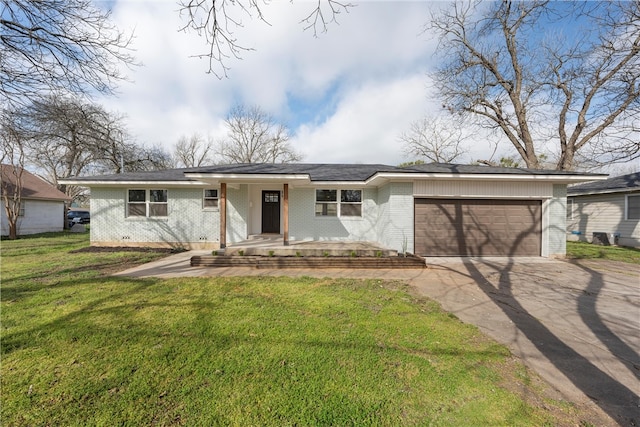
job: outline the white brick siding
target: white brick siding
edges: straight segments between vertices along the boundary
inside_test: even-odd
[[[154,218],[126,217],[126,206],[127,188],[109,188],[93,187],[91,194],[91,242],[95,245],[121,246],[151,244],[160,246],[181,247],[217,247],[219,243],[219,212],[215,210],[205,210],[202,206],[203,188],[190,189],[176,188],[168,188],[167,200],[168,204],[168,216],[163,218]]]
[[[378,190],[374,188],[363,189],[362,202],[362,217],[315,217],[315,188],[291,188],[289,192],[289,232],[290,240],[346,240],[369,241],[374,242],[378,240],[377,226],[379,221],[377,197]]]
[[[249,199],[248,186],[245,184],[241,184],[238,189],[227,187],[227,244],[238,242],[247,239],[248,235],[249,209]],[[219,234],[219,227],[216,232]]]
[[[543,227],[547,227],[543,231],[543,256],[566,255],[566,185],[553,185],[553,198],[549,199],[545,202],[547,206],[548,217],[545,221],[543,217]],[[547,249],[545,252],[545,243],[547,244]],[[545,234],[547,236],[545,242]]]
[[[414,252],[414,210],[413,183],[409,182],[407,183],[390,183],[381,187],[379,191],[381,212],[378,229],[378,241],[386,247],[397,250],[399,252],[405,251]]]
[[[91,197],[91,242],[96,245],[153,245],[216,248],[219,244],[220,225],[218,209],[205,210],[202,206],[203,188],[168,188],[168,216],[164,218],[126,218],[127,188],[111,188],[93,187]],[[414,252],[414,193],[419,190],[421,196],[430,196],[423,192],[432,187],[424,182],[417,191],[412,182],[390,182],[378,188],[363,188],[362,217],[315,217],[315,188],[290,187],[289,192],[289,237],[291,241],[316,240],[348,240],[377,242],[385,247],[399,251]],[[528,198],[542,198],[543,208],[542,256],[565,254],[566,236],[566,185],[536,184],[527,193]],[[232,244],[246,239],[250,232],[251,221],[255,222],[256,201],[250,204],[250,195],[257,192],[247,184],[227,187],[227,244]],[[493,197],[514,197],[526,187],[519,186],[511,188],[506,184],[498,184]],[[463,187],[457,186],[450,189],[462,191]]]

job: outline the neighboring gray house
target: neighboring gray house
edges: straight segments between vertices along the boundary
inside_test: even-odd
[[[65,220],[65,203],[69,202],[70,198],[47,182],[23,169],[22,176],[21,207],[17,223],[17,235],[23,235],[47,232],[63,231]],[[10,198],[15,190],[16,172],[15,166],[2,164],[0,174],[3,183],[2,188],[2,206],[0,216],[0,231],[3,236],[10,234],[4,201],[5,190],[9,192]]]
[[[569,240],[593,241],[593,233],[605,233],[610,243],[625,246],[640,247],[640,171],[636,173],[615,177],[601,181],[592,182],[574,186],[568,188],[567,232]]]
[[[180,246],[191,248],[217,248],[243,241],[252,235],[269,234],[281,235],[284,245],[294,241],[317,240],[370,241],[391,249],[429,256],[453,255],[548,256],[565,254],[566,184],[598,179],[604,176],[568,172],[442,164],[419,165],[407,168],[370,164],[239,164],[66,179],[60,182],[91,188],[91,241],[93,245]]]

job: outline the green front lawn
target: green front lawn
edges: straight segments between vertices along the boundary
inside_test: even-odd
[[[575,259],[603,259],[623,262],[635,264],[640,264],[640,249],[625,247],[596,245],[585,242],[567,242],[567,257]]]
[[[274,425],[524,425],[577,425],[581,420],[570,405],[544,400],[537,387],[530,386],[533,376],[509,355],[509,351],[440,309],[434,302],[414,296],[403,284],[393,282],[299,278],[244,278],[132,279],[108,277],[109,273],[160,256],[146,252],[71,253],[88,245],[86,235],[64,234],[2,242],[2,306],[1,425]]]

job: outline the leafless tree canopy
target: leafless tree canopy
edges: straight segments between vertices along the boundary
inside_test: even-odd
[[[61,96],[50,96],[34,102],[28,106],[12,110],[12,114],[4,114],[10,126],[20,130],[24,142],[22,146],[27,154],[29,165],[37,167],[50,182],[71,197],[75,197],[83,190],[58,184],[58,179],[95,173],[118,173],[124,171],[150,170],[167,167],[169,156],[157,147],[146,148],[131,141],[124,124],[124,117],[107,111],[100,106],[74,98]]]
[[[236,31],[243,26],[243,19],[256,19],[268,23],[262,10],[269,4],[267,0],[180,0],[180,13],[187,20],[181,31],[193,31],[200,36],[204,37],[208,46],[208,51],[196,57],[208,59],[209,65],[208,72],[215,75],[219,78],[226,77],[229,69],[226,61],[231,58],[241,59],[242,53],[254,50],[238,40],[236,36]],[[352,4],[336,0],[316,0],[315,5],[307,16],[303,17],[301,21],[305,30],[310,29],[316,35],[320,32],[325,32],[331,22],[335,22],[337,17],[340,13],[348,11]]]
[[[303,157],[294,151],[288,142],[289,138],[288,130],[284,125],[277,123],[275,119],[257,107],[246,108],[242,106],[238,106],[231,111],[225,121],[228,128],[227,139],[221,143],[219,154],[223,163],[286,163],[300,161]]]
[[[194,134],[189,137],[183,136],[179,139],[174,148],[174,164],[178,167],[198,167],[213,164],[215,163],[214,155],[215,151],[215,142],[210,136],[206,140],[198,134]]]
[[[109,94],[113,89],[115,82],[123,77],[119,69],[120,64],[133,65],[134,61],[129,49],[131,37],[117,30],[109,21],[110,13],[97,8],[91,0],[0,0],[0,98],[0,107],[5,108],[19,104],[27,104],[38,96],[54,91],[63,91],[77,94],[87,94],[93,91]]]
[[[539,168],[538,151],[551,146],[557,157],[555,168],[572,170],[578,157],[595,162],[609,162],[637,158],[640,153],[640,1],[578,3],[538,1],[515,2],[507,1],[484,3],[468,1],[455,3],[447,10],[435,15],[427,29],[440,34],[440,52],[443,62],[434,76],[435,85],[448,109],[473,115],[485,125],[500,130],[513,145],[528,167]]]
[[[442,117],[431,117],[427,116],[419,120],[412,122],[409,130],[401,134],[399,138],[403,145],[404,149],[406,155],[426,159],[431,162],[442,163],[452,163],[461,158],[466,152],[464,145],[466,138],[462,130],[463,126],[454,119],[448,120]]]

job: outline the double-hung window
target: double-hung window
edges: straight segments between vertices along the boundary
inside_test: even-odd
[[[362,190],[348,189],[337,190],[335,189],[317,189],[316,193],[315,216],[362,217]]]
[[[157,189],[128,189],[127,212],[127,217],[166,217],[168,214],[168,203],[167,190]]]
[[[362,190],[341,190],[340,216],[347,217],[362,217]]]
[[[203,209],[211,209],[218,208],[218,189],[204,189],[203,198]]]
[[[328,190],[320,189],[316,191],[316,201],[315,210],[316,216],[337,216],[338,212],[337,194],[337,190]]]
[[[626,220],[636,220],[640,219],[640,195],[627,195],[626,200]]]

